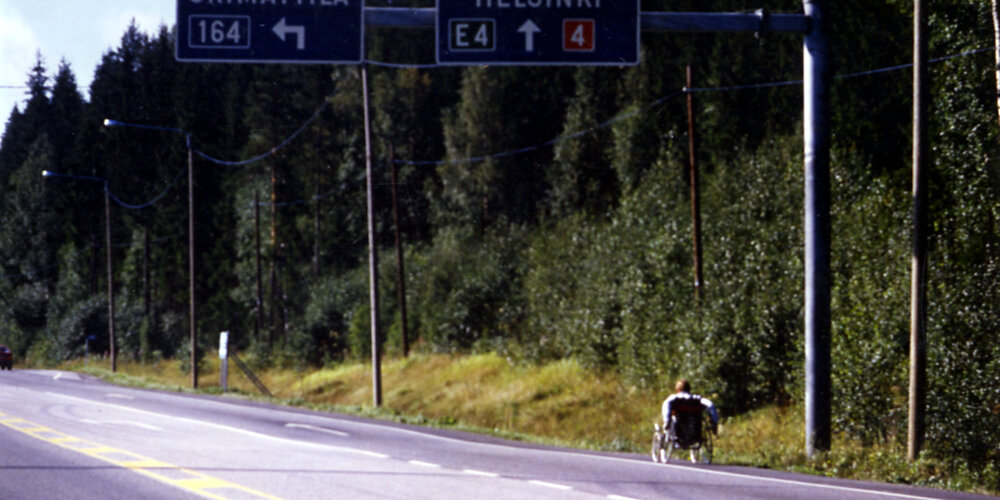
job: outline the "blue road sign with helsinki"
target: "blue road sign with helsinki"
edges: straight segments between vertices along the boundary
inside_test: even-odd
[[[497,65],[633,65],[639,63],[639,0],[437,0],[437,58],[439,64],[462,65],[492,64]]]
[[[300,64],[359,63],[363,60],[363,0],[177,0],[177,28],[176,59],[185,62],[282,63]]]

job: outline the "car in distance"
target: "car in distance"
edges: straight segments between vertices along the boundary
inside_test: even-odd
[[[0,369],[11,370],[13,365],[12,356],[12,352],[8,347],[4,345],[0,345]]]

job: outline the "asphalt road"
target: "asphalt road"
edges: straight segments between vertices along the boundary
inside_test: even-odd
[[[121,388],[72,373],[48,371],[0,372],[0,496],[6,499],[72,498],[77,499],[157,498],[294,499],[434,499],[471,497],[491,499],[737,499],[950,498],[987,498],[946,491],[852,481],[738,467],[652,463],[647,456],[588,452],[530,445],[452,431],[430,429],[220,398]]]

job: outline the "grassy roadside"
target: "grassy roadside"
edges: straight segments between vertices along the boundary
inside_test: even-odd
[[[540,366],[514,365],[496,354],[462,356],[444,355],[414,355],[407,359],[389,359],[382,364],[383,408],[372,408],[371,365],[351,364],[306,372],[275,367],[256,374],[280,403],[427,425],[458,428],[518,439],[597,450],[646,453],[651,430],[666,392],[626,386],[615,374],[590,372],[573,361],[559,361]],[[1000,492],[1000,470],[971,471],[962,464],[951,464],[926,458],[913,463],[906,461],[906,448],[891,443],[869,447],[835,436],[832,451],[810,458],[805,456],[801,406],[764,408],[749,414],[723,418],[714,460],[718,463],[769,468],[849,478],[912,484],[996,495]],[[86,372],[118,384],[186,391],[191,378],[181,370],[179,361],[167,360],[149,364],[120,362],[117,374],[110,374],[106,361],[78,361],[65,364],[60,368]],[[208,355],[199,378],[200,392],[219,393],[219,359]],[[259,397],[255,388],[232,363],[229,374],[229,387],[233,397]]]

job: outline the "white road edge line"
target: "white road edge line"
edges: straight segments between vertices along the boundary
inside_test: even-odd
[[[571,486],[553,483],[543,481],[535,480],[530,480],[529,483],[535,485],[553,489],[561,490],[565,491],[572,490]]]
[[[306,424],[290,423],[286,423],[285,426],[287,428],[294,428],[305,429],[323,433],[325,433],[342,437],[346,437],[350,435],[345,432],[310,425]]]
[[[441,466],[437,464],[415,460],[410,460],[408,463],[412,465],[423,467],[432,468],[440,468]]]
[[[463,469],[462,472],[467,474],[485,477],[492,477],[494,478],[499,477],[499,474],[490,472],[480,471],[472,469]]]
[[[381,453],[374,452],[352,448],[307,442],[283,438],[248,430],[205,421],[176,416],[138,409],[120,405],[97,401],[56,393],[48,392],[47,394],[54,396],[95,405],[101,405],[153,416],[212,427],[257,438],[289,444],[335,450],[347,453],[358,454],[374,458],[387,459],[391,457]]]
[[[580,458],[589,458],[597,460],[609,460],[617,462],[643,463],[647,466],[679,468],[683,468],[686,472],[726,476],[766,482],[789,484],[855,493],[864,493],[872,495],[920,500],[936,500],[936,497],[930,497],[860,488],[832,485],[787,479],[765,477],[713,470],[709,468],[700,467],[696,468],[654,463],[650,461],[638,461],[634,459],[609,456],[591,455],[577,452],[556,450],[536,450],[546,453],[569,455]],[[241,429],[195,420],[191,421],[250,435],[283,442],[292,442],[298,444],[309,444],[315,446],[329,448],[371,456],[377,458],[390,458],[387,455],[355,449],[309,443],[280,438]],[[473,445],[492,446],[509,446],[500,444],[481,443],[444,436],[440,436],[403,428],[393,428],[392,431],[419,435],[424,437]],[[108,405],[163,417],[167,415],[121,406],[68,396],[56,393],[48,393],[57,396],[95,404],[104,404]],[[170,417],[185,420],[190,420],[179,417]]]
[[[542,449],[537,451],[544,453],[571,455],[578,458],[588,458],[596,460],[609,460],[617,462],[643,463],[647,466],[683,468],[686,472],[711,474],[764,482],[771,482],[855,493],[864,493],[872,495],[919,500],[936,500],[937,497],[931,497],[843,486],[823,484],[796,480],[765,477],[739,473],[719,471],[701,467],[696,468],[654,463],[650,461],[638,461],[633,459],[610,456],[593,455],[571,451],[551,450]],[[395,428],[391,431],[418,435],[438,440],[462,443],[469,445],[478,445],[487,447],[508,445],[478,442],[443,436],[402,428]]]
[[[610,500],[638,500],[631,497],[627,497],[618,495],[611,494],[606,497]]]

